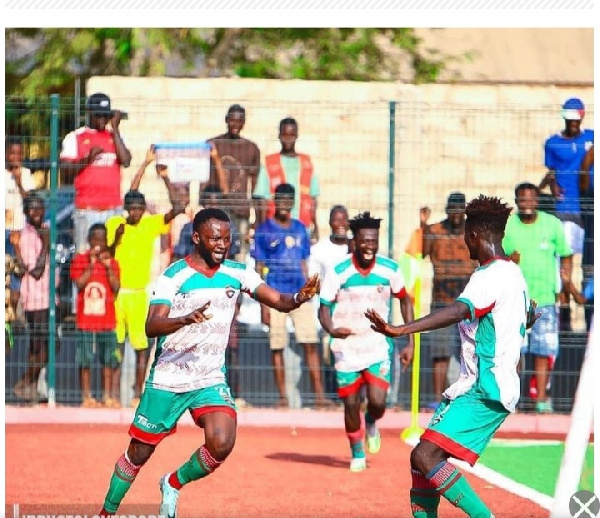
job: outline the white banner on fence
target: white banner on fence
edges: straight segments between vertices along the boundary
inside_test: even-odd
[[[172,183],[176,183],[196,181],[202,183],[208,181],[210,173],[210,145],[204,141],[187,143],[179,142],[168,142],[154,144],[156,160],[156,164],[168,166],[169,176]]]

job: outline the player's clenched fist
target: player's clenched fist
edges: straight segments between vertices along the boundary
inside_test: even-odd
[[[201,323],[206,321],[212,318],[212,314],[205,313],[210,305],[210,301],[186,316],[185,319],[185,324],[188,325],[196,323]]]

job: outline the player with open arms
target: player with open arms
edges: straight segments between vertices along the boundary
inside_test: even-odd
[[[517,369],[526,328],[531,327],[540,315],[535,313],[535,302],[529,300],[526,283],[518,266],[507,257],[502,247],[502,239],[511,208],[498,199],[481,195],[466,206],[465,241],[472,259],[477,259],[481,266],[475,270],[464,290],[454,303],[413,322],[397,327],[389,324],[372,308],[366,314],[374,330],[390,337],[394,337],[441,328],[459,323],[461,339],[461,373],[458,380],[444,392],[444,397],[418,444],[411,453],[412,487],[410,493],[412,516],[420,518],[435,518],[441,495],[471,517],[487,518],[493,515],[458,470],[448,463],[449,456],[474,464],[496,431],[510,413],[514,412],[520,395],[520,385]]]
[[[364,432],[361,426],[361,387],[366,384],[367,405],[365,420],[367,450],[371,453],[377,453],[380,448],[381,438],[375,422],[384,415],[386,405],[386,393],[391,379],[391,358],[394,348],[392,340],[374,332],[363,315],[370,308],[375,308],[388,320],[391,314],[393,298],[399,298],[403,318],[406,323],[413,320],[413,307],[404,285],[404,279],[398,264],[393,260],[378,254],[380,219],[372,218],[368,211],[352,219],[349,226],[353,234],[354,251],[325,273],[320,300],[319,319],[324,329],[330,336],[339,395],[344,404],[345,428],[352,453],[350,471],[359,472],[366,468],[366,457],[363,444]],[[408,346],[401,352],[401,361],[406,367],[412,359],[414,346],[411,335]]]
[[[163,438],[175,432],[178,419],[188,409],[196,424],[204,429],[205,443],[177,470],[160,478],[162,498],[159,514],[175,518],[179,491],[183,485],[207,476],[220,466],[232,450],[236,436],[236,408],[225,378],[224,357],[239,291],[251,294],[259,302],[282,312],[290,312],[309,300],[320,290],[319,276],[312,276],[296,294],[283,294],[265,284],[257,273],[243,264],[225,259],[231,242],[229,217],[219,209],[205,209],[195,214],[192,238],[195,245],[194,253],[168,267],[158,279],[146,322],[146,332],[149,337],[158,337],[156,355],[129,433],[131,440],[127,450],[117,461],[101,514],[105,516],[115,513],[138,473]]]

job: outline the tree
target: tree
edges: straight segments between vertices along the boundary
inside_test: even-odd
[[[314,29],[310,28],[256,29],[190,29],[63,28],[59,29],[6,29],[5,34],[6,64],[6,93],[31,98],[41,95],[72,92],[75,78],[86,79],[94,75],[167,76],[167,67],[176,68],[176,76],[200,77],[233,76],[263,78],[370,81],[375,80],[401,80],[414,83],[435,82],[447,62],[455,57],[439,55],[423,48],[422,43],[411,28],[389,29]]]

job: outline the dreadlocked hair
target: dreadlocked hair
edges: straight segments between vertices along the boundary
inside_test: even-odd
[[[380,218],[372,218],[369,211],[366,211],[355,216],[349,223],[350,229],[355,236],[359,230],[364,229],[374,229],[379,230],[380,226],[381,220]]]
[[[480,194],[479,197],[472,200],[468,203],[465,210],[466,216],[466,224],[481,230],[499,234],[505,233],[504,232],[507,221],[512,209],[508,204],[503,202],[498,197],[490,197]]]

